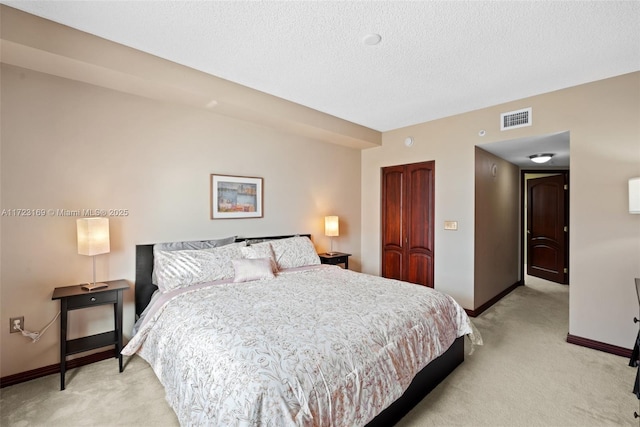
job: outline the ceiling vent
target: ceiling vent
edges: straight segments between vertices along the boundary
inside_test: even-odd
[[[532,125],[532,108],[527,108],[519,110],[503,113],[501,115],[501,131],[523,127],[530,126]]]

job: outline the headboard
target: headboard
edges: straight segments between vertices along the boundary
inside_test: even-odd
[[[135,310],[136,318],[140,316],[150,301],[153,294],[158,288],[152,281],[152,276],[154,261],[153,248],[154,244],[143,244],[141,245],[136,245],[136,267],[135,290]],[[262,237],[237,237],[234,242],[240,242],[245,241],[249,244],[254,243],[258,243],[264,241],[280,239],[299,236],[305,236],[311,238],[311,234],[297,234],[293,235],[272,236]]]

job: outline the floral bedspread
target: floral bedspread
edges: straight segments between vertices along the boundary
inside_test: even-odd
[[[242,283],[218,282],[183,289],[173,295],[164,295],[147,314],[137,333],[123,351],[126,356],[137,352],[151,365],[166,391],[166,397],[182,425],[235,426],[363,426],[403,394],[417,372],[447,349],[457,337],[473,332],[465,311],[449,296],[425,287],[358,273],[333,266],[321,265],[278,274],[276,278]]]

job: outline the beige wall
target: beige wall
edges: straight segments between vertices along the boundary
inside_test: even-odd
[[[474,228],[475,232],[474,281],[474,310],[519,281],[520,265],[519,261],[520,243],[520,210],[519,167],[481,149],[476,146],[475,153],[475,220]]]
[[[323,215],[340,215],[342,235],[334,241],[334,249],[351,252],[350,268],[360,269],[360,150],[297,136],[176,103],[157,101],[3,64],[1,84],[1,208],[78,209],[129,209],[128,217],[111,217],[111,254],[96,257],[97,280],[125,278],[133,285],[135,261],[134,244],[238,235],[251,236],[312,232],[318,250],[328,249],[329,241],[323,234]],[[18,334],[9,334],[9,317],[24,316],[27,329],[38,331],[58,313],[59,303],[50,299],[54,288],[92,280],[91,258],[77,254],[75,217],[48,215],[44,217],[1,217],[1,377],[57,363],[59,321],[35,344]],[[209,220],[209,177],[210,173],[264,177],[264,219]],[[70,312],[70,336],[109,330],[113,318],[108,307]],[[124,331],[128,334],[133,324],[133,288],[126,295]]]
[[[631,346],[638,329],[631,320],[638,312],[632,278],[640,276],[640,215],[629,215],[627,208],[627,181],[640,173],[640,72],[629,74],[384,133],[382,146],[363,150],[362,155],[362,245],[363,272],[374,273],[380,272],[380,167],[427,160],[436,160],[436,195],[435,278],[436,288],[449,293],[467,308],[475,308],[477,295],[474,286],[474,147],[478,144],[565,131],[571,131],[570,254],[571,289],[570,301],[570,334],[627,348]],[[499,132],[499,113],[524,108],[533,107],[533,126]],[[444,220],[457,220],[460,228],[454,233],[443,230]],[[411,134],[415,141],[413,147],[404,147],[403,140]],[[486,136],[480,137],[478,132],[486,129]]]
[[[303,134],[314,139],[355,148],[379,146],[381,137],[380,132],[340,119],[294,103],[160,58],[0,4],[1,59],[3,63],[38,71],[156,100],[212,110],[219,114],[241,119],[296,134]]]

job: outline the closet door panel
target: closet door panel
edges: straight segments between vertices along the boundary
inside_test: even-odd
[[[408,256],[408,266],[407,268],[408,274],[405,280],[409,282],[427,286],[429,287],[433,287],[433,259],[430,253],[415,250]]]
[[[404,189],[405,185],[404,171],[404,167],[390,167],[388,168],[383,168],[382,175],[381,189],[382,197],[382,210],[381,214],[382,228],[382,277],[404,280],[404,232],[403,228],[404,224],[403,210],[405,193]]]
[[[397,168],[390,168],[383,173],[382,192],[382,221],[385,225],[382,230],[383,234],[383,241],[385,245],[390,245],[395,247],[395,249],[403,247],[403,226],[404,184],[404,174],[402,170],[394,170]]]
[[[406,280],[418,284],[433,287],[433,218],[434,214],[433,203],[434,173],[432,161],[418,164],[407,165],[407,203],[406,210],[408,218],[408,226],[406,232],[407,239],[406,246],[408,264]]]
[[[408,165],[407,209],[409,226],[407,231],[408,243],[409,248],[417,248],[432,251],[432,236],[431,229],[433,221],[433,196],[432,192],[433,182],[433,170],[429,164],[421,164],[417,165]]]
[[[382,276],[386,278],[401,280],[405,280],[403,276],[403,272],[405,271],[404,262],[403,264],[404,257],[403,252],[390,249],[386,249],[383,254],[382,271]]]

